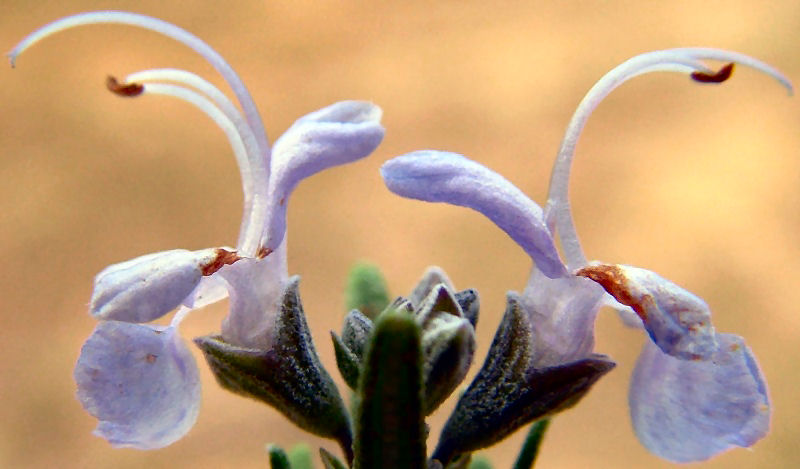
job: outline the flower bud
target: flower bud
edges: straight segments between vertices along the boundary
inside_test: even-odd
[[[463,314],[459,305],[449,287],[442,283],[433,288],[416,313],[416,319],[422,328],[423,374],[425,385],[425,415],[432,413],[456,388],[464,378],[471,364],[475,348],[475,333],[471,323]]]

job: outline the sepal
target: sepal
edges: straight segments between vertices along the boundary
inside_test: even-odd
[[[477,291],[473,289],[467,289],[455,293],[455,298],[459,305],[463,314],[469,321],[473,328],[473,329],[477,329],[477,324],[479,316],[479,310],[480,304]]]
[[[441,268],[437,266],[429,266],[408,297],[408,301],[417,309],[436,285],[443,284],[451,289],[455,289],[452,282]]]
[[[363,359],[363,355],[374,326],[372,320],[367,316],[363,314],[358,310],[352,310],[346,317],[344,323],[342,333],[342,341],[355,355],[359,360]]]
[[[358,378],[365,349],[373,329],[373,322],[358,310],[352,310],[345,319],[341,338],[331,331],[337,365],[342,376],[350,388],[356,391],[358,384]]]
[[[408,301],[416,308],[419,308],[424,300],[436,286],[443,284],[448,287],[451,291],[456,291],[452,282],[443,270],[437,266],[429,266],[423,275],[408,297]],[[466,289],[455,293],[454,296],[463,314],[470,322],[475,330],[477,325],[480,305],[477,291],[473,289]]]
[[[217,380],[222,387],[236,393],[257,399],[275,408],[301,428],[314,434],[337,440],[347,455],[351,454],[352,434],[347,410],[331,378],[320,362],[315,350],[302,308],[298,291],[299,278],[294,276],[285,290],[275,329],[275,335],[270,349],[266,350],[241,347],[226,342],[219,336],[196,337],[195,342],[200,348]]]
[[[484,364],[457,404],[455,409],[446,423],[432,458],[442,461],[445,466],[457,455],[474,451],[488,446],[501,440],[525,424],[569,408],[580,400],[597,380],[613,368],[616,364],[604,356],[594,354],[586,358],[562,365],[538,369],[532,368],[531,325],[518,297],[513,293],[508,296],[507,307]]]
[[[331,331],[331,335],[333,343],[335,356],[339,371],[346,383],[351,389],[356,390],[358,385],[358,378],[360,373],[361,359],[353,352],[348,347],[338,335]]]

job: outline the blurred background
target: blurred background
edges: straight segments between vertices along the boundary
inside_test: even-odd
[[[740,51],[771,63],[800,85],[800,4],[792,1],[656,2],[364,2],[348,1],[238,2],[90,1],[1,1],[0,48],[9,49],[28,32],[61,16],[93,9],[126,9],[170,21],[202,37],[229,61],[251,89],[272,140],[300,116],[341,99],[376,101],[385,111],[386,140],[369,159],[322,173],[302,183],[290,201],[289,272],[302,274],[301,292],[317,347],[326,366],[335,368],[328,331],[342,326],[344,276],[355,261],[370,260],[383,268],[393,295],[407,294],[429,263],[445,268],[458,288],[476,287],[481,293],[482,309],[474,374],[483,359],[503,309],[505,291],[523,289],[531,263],[522,250],[482,216],[469,210],[400,199],[384,189],[377,170],[385,159],[428,147],[464,153],[506,176],[539,203],[545,200],[549,171],[566,125],[580,98],[601,75],[629,57],[648,50],[684,46],[711,46]],[[86,312],[93,276],[105,266],[153,251],[235,244],[241,213],[241,188],[233,157],[224,134],[199,111],[169,98],[121,99],[105,91],[104,78],[154,67],[183,67],[224,86],[212,68],[184,46],[150,32],[124,26],[91,26],[61,34],[35,46],[19,60],[17,69],[0,68],[0,234],[2,318],[0,373],[0,467],[241,467],[267,467],[264,444],[306,442],[336,451],[334,443],[304,435],[272,409],[222,391],[200,361],[205,393],[199,421],[185,439],[159,451],[116,450],[90,433],[97,422],[75,400],[72,367],[95,322]],[[679,74],[642,76],[615,91],[592,116],[578,146],[570,191],[577,227],[589,258],[650,268],[701,296],[711,305],[717,330],[745,335],[768,380],[774,408],[771,433],[751,450],[735,449],[703,465],[712,468],[795,467],[800,464],[800,410],[798,406],[800,213],[800,102],[766,77],[739,67],[730,81],[720,86],[699,85]],[[607,312],[598,319],[596,350],[610,355],[620,363],[578,406],[553,420],[537,468],[670,467],[646,451],[635,439],[627,411],[627,383],[644,337]],[[186,338],[218,331],[227,303],[195,312],[182,326]],[[484,453],[500,468],[509,467],[524,436],[523,430]],[[450,401],[431,419],[433,442],[454,402]]]

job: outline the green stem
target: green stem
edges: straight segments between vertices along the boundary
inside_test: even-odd
[[[526,438],[525,442],[515,463],[512,469],[531,469],[533,466],[538,454],[539,448],[545,433],[549,425],[550,420],[546,418],[537,421],[532,425]]]

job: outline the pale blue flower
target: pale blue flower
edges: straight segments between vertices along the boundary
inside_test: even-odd
[[[132,13],[110,11],[86,13],[60,19],[28,35],[9,55],[12,65],[19,54],[38,41],[54,33],[77,26],[101,23],[125,24],[152,30],[182,42],[209,61],[223,76],[235,94],[241,111],[220,90],[191,72],[171,69],[148,70],[128,76],[122,84],[110,77],[108,88],[123,96],[158,94],[176,97],[194,105],[211,117],[226,133],[235,154],[243,181],[244,213],[236,248],[218,247],[200,250],[172,250],[147,255],[108,267],[96,276],[89,312],[100,321],[82,349],[74,374],[78,387],[78,398],[87,410],[101,421],[94,432],[117,446],[151,449],[166,446],[182,437],[194,425],[200,405],[200,385],[195,361],[178,332],[178,326],[188,311],[231,296],[230,312],[222,324],[222,338],[233,345],[263,350],[270,349],[277,308],[289,280],[286,263],[286,209],[291,192],[301,180],[327,168],[357,160],[370,154],[382,140],[381,110],[370,102],[342,101],[300,118],[270,147],[254,102],[238,76],[220,55],[196,36],[164,21]],[[168,326],[142,324],[160,318],[176,308],[180,308]]]
[[[535,264],[521,299],[532,325],[532,362],[535,369],[567,364],[590,356],[594,348],[594,322],[601,305],[615,306],[627,320],[637,319],[651,337],[640,357],[630,387],[630,409],[636,433],[647,448],[659,456],[677,462],[700,461],[734,446],[750,446],[768,433],[770,412],[765,382],[752,353],[739,336],[717,333],[711,325],[709,308],[700,298],[650,271],[634,267],[586,262],[573,226],[567,196],[569,172],[576,141],[589,115],[608,93],[628,79],[647,72],[664,70],[691,73],[698,82],[723,82],[733,69],[728,66],[716,74],[699,60],[711,59],[751,66],[774,77],[791,91],[789,82],[773,68],[741,54],[711,49],[674,49],[644,54],[630,59],[604,76],[587,94],[572,119],[554,167],[547,205],[543,210],[500,175],[460,155],[436,151],[415,152],[392,159],[380,169],[388,189],[402,196],[432,202],[443,202],[473,208],[491,219],[528,253]],[[559,235],[566,262],[562,263],[555,246],[554,232]]]

